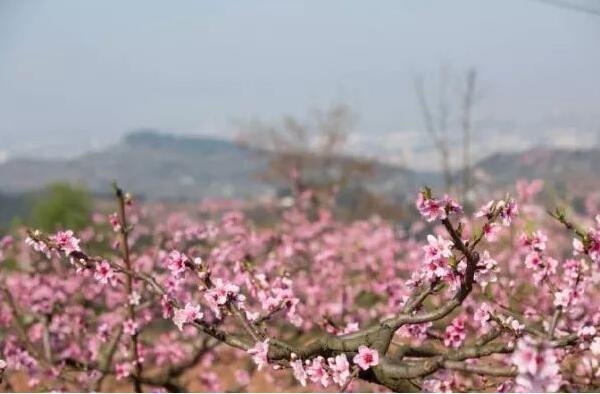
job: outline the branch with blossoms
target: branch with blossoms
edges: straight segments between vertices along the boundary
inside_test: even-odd
[[[131,333],[131,343],[130,347],[131,357],[131,362],[134,367],[134,371],[131,375],[134,385],[135,392],[141,392],[142,363],[139,356],[135,303],[131,301],[135,294],[133,287],[134,276],[130,275],[126,275],[126,290],[129,301],[127,307],[128,319],[125,325],[127,333]],[[115,182],[113,186],[118,203],[118,208],[117,221],[111,221],[114,230],[118,232],[120,236],[120,244],[122,252],[122,257],[125,268],[131,272],[132,266],[130,257],[129,242],[128,238],[130,229],[128,225],[126,213],[126,205],[131,202],[131,196],[126,195]]]
[[[49,235],[29,230],[26,243],[52,261],[63,259],[76,274],[98,288],[98,294],[117,294],[124,308],[114,308],[92,337],[100,343],[97,350],[102,357],[65,350],[55,351],[51,340],[31,340],[27,328],[3,350],[9,368],[34,363],[42,370],[68,382],[74,374],[82,381],[99,383],[108,375],[131,379],[137,392],[156,385],[175,392],[183,389],[177,379],[215,345],[222,343],[247,354],[260,370],[289,370],[299,385],[336,386],[344,392],[359,379],[398,391],[429,390],[457,390],[486,387],[491,381],[499,392],[517,387],[534,391],[554,391],[569,385],[594,385],[594,379],[568,369],[569,362],[590,353],[600,353],[600,337],[596,337],[597,320],[578,325],[572,315],[592,281],[586,274],[591,267],[570,259],[559,267],[542,230],[525,232],[518,238],[518,254],[504,265],[499,264],[499,242],[506,228],[516,226],[519,211],[516,201],[509,197],[488,202],[471,218],[466,218],[459,203],[447,196],[437,199],[427,187],[417,197],[416,206],[422,217],[432,228],[425,245],[415,243],[418,253],[411,253],[417,262],[410,278],[404,282],[394,267],[386,266],[388,274],[381,286],[393,301],[378,315],[360,315],[363,323],[336,324],[334,313],[319,320],[309,309],[310,297],[300,297],[294,280],[302,281],[302,269],[290,276],[288,268],[272,261],[274,255],[306,257],[316,276],[321,265],[329,268],[349,250],[341,247],[339,253],[313,248],[317,240],[343,242],[343,238],[325,231],[333,226],[325,213],[303,227],[292,225],[304,220],[298,212],[289,213],[291,231],[298,231],[293,242],[286,238],[274,243],[272,235],[264,236],[244,227],[240,215],[224,217],[221,243],[206,229],[192,230],[209,249],[191,247],[185,252],[176,248],[155,254],[164,263],[160,269],[146,269],[131,256],[129,235],[136,239],[135,226],[129,225],[126,215],[129,201],[118,187],[119,212],[110,218],[110,224],[119,237],[120,257],[92,256],[79,245],[83,242],[68,230]],[[158,321],[157,314],[173,323],[171,333],[201,344],[194,356],[161,374],[151,374],[152,366],[146,362],[143,329]],[[528,274],[540,290],[540,308],[552,312],[550,320],[512,303],[523,291],[512,288],[510,277]],[[579,243],[574,243],[576,254],[585,254],[597,263],[599,231],[594,228],[587,232],[577,232]],[[411,291],[395,296],[391,283],[396,282]],[[364,254],[363,275],[377,263]],[[326,322],[328,332],[316,331],[317,323],[309,318]],[[293,326],[298,334],[290,338],[288,326]],[[48,361],[47,353],[61,355]],[[256,242],[265,247],[256,254]],[[553,299],[547,301],[546,288]],[[220,262],[234,260],[229,266]]]
[[[173,364],[162,377],[143,375],[140,367],[135,366],[143,362],[141,343],[137,343],[138,323],[135,316],[139,311],[148,312],[144,304],[140,304],[140,294],[132,288],[143,274],[135,275],[129,257],[128,228],[125,218],[125,210],[130,204],[126,195],[116,188],[116,194],[121,214],[110,215],[111,225],[120,238],[116,245],[122,247],[122,264],[114,263],[101,259],[92,259],[81,252],[80,242],[71,231],[60,231],[49,238],[38,232],[31,232],[26,242],[36,250],[41,251],[49,260],[64,254],[76,268],[78,277],[90,272],[103,290],[118,291],[125,290],[118,297],[125,296],[123,314],[119,313],[120,308],[108,312],[112,324],[103,323],[98,325],[97,333],[87,332],[80,343],[71,343],[58,340],[56,336],[57,324],[72,324],[67,313],[50,305],[54,298],[65,299],[65,287],[55,286],[56,294],[44,293],[51,290],[43,287],[48,284],[59,285],[56,278],[45,273],[46,277],[27,269],[24,276],[14,272],[0,279],[0,286],[5,304],[10,315],[3,315],[2,304],[0,304],[0,321],[9,328],[13,328],[17,335],[13,337],[9,329],[4,334],[2,340],[2,353],[6,359],[2,373],[10,364],[11,370],[26,370],[29,377],[31,387],[49,379],[56,381],[59,389],[76,388],[80,390],[99,391],[106,376],[115,376],[119,379],[131,377],[136,391],[142,391],[142,384],[151,387],[163,387],[171,391],[185,391],[176,379],[195,366],[199,357],[214,348],[219,342],[204,343],[199,347],[195,346],[190,359]],[[36,346],[38,335],[34,333],[40,323],[44,323],[41,346]],[[94,293],[95,289],[87,287],[85,282],[81,282],[82,290]],[[31,293],[25,293],[29,282],[40,289],[31,289]],[[41,303],[27,304],[38,296],[42,296]],[[75,315],[70,317],[87,325],[82,319],[85,315],[79,316]],[[117,363],[115,359],[120,352],[123,362]],[[69,288],[73,286],[68,277],[64,280]],[[119,278],[115,272],[129,272]],[[24,301],[25,307],[19,308],[17,304]],[[94,269],[87,271],[86,267],[93,264]],[[72,270],[67,270],[66,275],[72,277]],[[84,304],[97,300],[81,300]],[[111,324],[116,330],[111,334]],[[68,320],[59,323],[61,317]],[[92,309],[96,309],[101,305],[95,305]],[[76,324],[73,333],[77,334]]]

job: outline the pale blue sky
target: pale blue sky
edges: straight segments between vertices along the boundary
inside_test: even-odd
[[[63,155],[110,144],[127,131],[145,126],[181,133],[203,133],[232,136],[234,119],[273,119],[285,113],[304,114],[310,109],[341,100],[352,105],[359,117],[357,133],[367,147],[400,143],[421,128],[411,81],[417,71],[433,76],[443,63],[457,70],[476,65],[483,81],[483,94],[478,114],[483,134],[510,133],[509,144],[534,143],[571,131],[587,135],[600,132],[600,17],[572,11],[529,0],[294,1],[42,1],[0,0],[0,127],[1,151],[11,155],[28,154]],[[600,0],[578,1],[600,10]]]

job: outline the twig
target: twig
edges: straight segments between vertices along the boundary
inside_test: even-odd
[[[130,257],[130,253],[128,241],[128,234],[129,230],[126,216],[125,207],[126,207],[125,196],[122,190],[114,183],[113,185],[118,203],[118,212],[120,227],[121,245],[124,263],[126,268],[131,271],[132,267]],[[135,392],[142,392],[142,387],[139,378],[142,374],[142,366],[139,361],[138,348],[138,333],[136,332],[131,335],[131,344],[132,362],[136,371],[132,376]],[[129,297],[133,294],[133,277],[130,275],[126,275],[126,291]],[[129,313],[129,317],[134,323],[136,320],[136,314],[135,307],[127,299],[127,304]]]
[[[561,316],[562,310],[562,308],[558,307],[555,311],[555,312],[552,319],[551,324],[548,331],[548,339],[552,340],[558,323]]]
[[[358,375],[360,370],[359,371],[359,367],[355,365],[353,368],[351,375],[350,375],[345,383],[340,390],[341,393],[345,392],[352,382]]]

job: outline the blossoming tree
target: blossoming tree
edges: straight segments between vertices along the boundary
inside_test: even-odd
[[[51,235],[28,229],[23,238],[6,236],[0,243],[0,327],[0,377],[9,390],[17,375],[25,376],[30,387],[49,390],[107,390],[110,384],[126,383],[136,391],[185,391],[198,381],[206,391],[252,390],[253,380],[266,379],[275,389],[310,389],[424,391],[545,391],[593,389],[599,387],[600,315],[597,310],[600,252],[600,215],[592,221],[557,210],[550,215],[532,203],[539,188],[521,184],[517,200],[507,196],[489,201],[473,215],[466,215],[459,203],[447,195],[439,199],[427,188],[417,195],[416,207],[424,220],[404,231],[380,219],[340,224],[326,209],[311,207],[309,190],[297,196],[295,204],[280,211],[280,220],[271,227],[259,227],[237,210],[219,216],[204,210],[170,213],[158,206],[138,206],[120,188],[115,188],[118,210],[77,235],[66,229]]]

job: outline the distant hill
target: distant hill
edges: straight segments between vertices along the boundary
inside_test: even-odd
[[[109,193],[111,182],[116,179],[123,187],[144,198],[155,200],[195,201],[204,198],[250,198],[254,199],[277,194],[275,186],[262,182],[257,175],[266,169],[271,153],[242,147],[233,142],[215,138],[195,136],[174,136],[150,130],[143,130],[128,134],[117,144],[109,148],[67,160],[15,159],[0,164],[0,194],[13,201],[21,194],[37,190],[50,182],[65,181],[84,184],[93,193],[100,195]],[[477,163],[474,167],[478,188],[493,188],[512,185],[518,179],[542,178],[560,189],[566,189],[579,192],[594,189],[600,189],[600,149],[572,150],[545,148],[539,148],[524,152],[495,154]],[[396,201],[414,197],[416,190],[425,184],[437,187],[442,185],[441,176],[437,173],[418,172],[398,166],[375,162],[374,167],[374,177],[363,186],[374,193],[390,197]],[[355,160],[349,156],[340,156],[339,160]]]
[[[241,147],[233,142],[207,137],[183,137],[164,134],[149,130],[129,133],[116,145],[104,150],[83,155],[74,159],[58,160],[14,159],[0,165],[0,193],[15,194],[36,190],[48,183],[58,181],[82,183],[94,193],[104,194],[110,191],[110,184],[115,179],[127,189],[144,198],[163,200],[196,200],[207,197],[242,198],[257,198],[273,195],[276,191],[273,185],[264,183],[256,175],[267,168],[270,153]],[[440,177],[434,173],[416,173],[399,167],[376,163],[374,179],[366,186],[371,190],[392,195],[411,193],[422,182],[437,184]]]
[[[543,179],[547,183],[560,190],[569,190],[570,194],[583,193],[593,190],[600,190],[600,149],[576,150],[549,148],[535,148],[525,152],[515,153],[501,153],[495,154],[479,162],[476,167],[479,173],[480,183],[487,184],[491,187],[514,184],[515,181],[522,178],[531,180],[537,178]]]
[[[94,193],[104,194],[110,191],[111,183],[115,179],[126,188],[146,198],[187,200],[202,197],[243,197],[263,194],[268,191],[268,187],[252,179],[251,174],[265,167],[266,162],[252,152],[241,148],[230,142],[204,137],[178,137],[160,134],[152,131],[142,131],[128,134],[119,144],[98,152],[89,153],[73,159],[57,160],[14,159],[0,165],[0,192],[11,193],[21,193],[37,189],[50,182],[63,181],[82,183]]]

